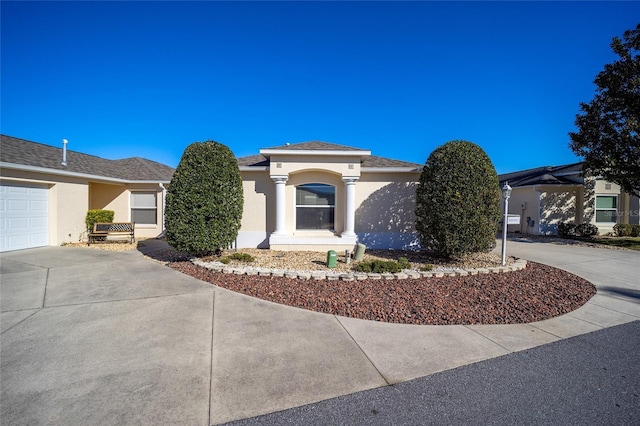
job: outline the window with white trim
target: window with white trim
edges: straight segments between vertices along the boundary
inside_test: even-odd
[[[334,229],[335,203],[335,187],[330,185],[318,183],[311,183],[296,186],[296,229],[301,230],[326,229],[330,230]]]
[[[617,203],[618,199],[617,195],[596,195],[596,206],[595,213],[596,223],[617,223]]]
[[[131,192],[130,202],[131,210],[131,221],[137,224],[146,225],[157,225],[157,192]]]

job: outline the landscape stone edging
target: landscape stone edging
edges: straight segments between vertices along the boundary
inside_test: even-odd
[[[322,271],[293,271],[278,269],[271,269],[248,267],[230,267],[219,262],[205,262],[197,258],[192,258],[191,261],[194,265],[218,272],[229,274],[255,276],[263,276],[284,277],[292,279],[315,280],[349,281],[369,279],[376,280],[388,280],[395,279],[399,280],[425,278],[438,278],[448,276],[461,276],[505,273],[519,271],[525,269],[527,261],[523,259],[517,259],[512,265],[486,268],[478,268],[458,269],[443,271],[425,271],[405,270],[396,274],[386,273],[385,274],[356,272],[352,273],[341,273]]]

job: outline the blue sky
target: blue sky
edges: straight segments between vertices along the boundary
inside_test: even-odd
[[[472,141],[485,149],[499,173],[546,165],[558,165],[579,161],[567,147],[580,102],[590,102],[596,90],[592,79],[615,57],[609,46],[612,38],[637,25],[640,14],[640,2],[15,2],[1,1],[1,130],[4,134],[58,146],[63,138],[69,139],[69,149],[113,159],[140,156],[176,167],[186,146],[195,141],[214,140],[229,146],[238,157],[258,153],[258,149],[314,139],[373,150],[373,154],[423,164],[433,149],[454,138]]]

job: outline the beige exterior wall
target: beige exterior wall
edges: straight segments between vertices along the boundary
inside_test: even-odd
[[[128,193],[125,185],[117,185],[98,183],[90,183],[89,200],[90,209],[95,209],[114,210],[114,221],[119,222],[128,222],[129,220],[127,212],[128,208]]]
[[[275,184],[271,176],[288,176],[285,188],[285,214],[286,232],[295,241],[291,244],[281,244],[274,248],[281,249],[314,250],[343,249],[340,235],[344,229],[346,190],[343,176],[358,178],[355,188],[355,231],[360,241],[370,247],[384,247],[405,248],[417,245],[415,230],[415,189],[420,173],[374,173],[361,171],[359,160],[348,158],[320,158],[324,163],[313,157],[314,163],[309,163],[309,157],[298,159],[280,158],[280,168],[275,154],[271,159],[271,170],[241,171],[243,181],[244,203],[242,222],[238,237],[238,247],[269,247],[269,236],[275,229]],[[308,183],[321,183],[335,186],[335,205],[334,230],[296,230],[296,186]],[[354,244],[350,243],[346,249],[352,249]]]
[[[86,236],[85,227],[86,229],[85,221],[89,203],[89,186],[85,183],[80,184],[76,183],[61,182],[53,186],[50,191],[49,197],[49,205],[56,205],[49,212],[50,218],[50,234],[54,238],[50,241],[50,245],[59,245],[66,242],[77,242],[82,240]],[[52,222],[55,226],[51,226]]]
[[[17,182],[39,184],[43,184],[49,186],[48,197],[48,211],[49,245],[56,246],[66,243],[85,241],[87,236],[85,222],[87,211],[91,209],[105,209],[114,210],[114,221],[131,222],[130,195],[132,191],[156,192],[157,200],[157,225],[136,225],[135,232],[135,238],[152,238],[161,234],[163,226],[163,196],[162,191],[158,184],[132,184],[128,185],[91,182],[87,179],[20,170],[3,169],[0,176],[5,183]]]
[[[268,171],[242,171],[241,175],[243,183],[243,194],[244,198],[243,213],[241,221],[241,228],[238,235],[237,242],[238,247],[245,248],[249,247],[268,248],[268,236],[275,228],[275,206],[274,202],[275,192],[275,185],[273,181],[270,177]]]
[[[356,207],[355,230],[361,242],[369,247],[384,248],[382,247],[407,248],[418,246],[418,239],[415,230],[415,192],[421,173],[378,173],[364,172],[356,186]]]
[[[520,216],[520,225],[508,225],[508,232],[516,232],[524,234],[541,235],[557,235],[557,225],[563,222],[582,223],[584,214],[583,199],[583,191],[581,187],[551,186],[535,186],[513,188],[510,199],[509,200],[509,214]],[[504,200],[501,198],[501,217],[504,209]]]
[[[334,173],[343,176],[360,176],[360,158],[355,156],[328,156],[316,155],[312,156],[298,155],[272,155],[270,159],[270,171],[271,175],[287,175],[304,171],[315,171]]]
[[[540,194],[540,224],[539,233],[542,235],[557,235],[557,228],[560,223],[564,222],[577,223],[581,222],[576,220],[578,195],[580,189],[576,188],[571,189],[563,187],[545,187],[543,186],[539,188]]]
[[[523,187],[521,188],[513,188],[509,202],[508,214],[516,214],[520,216],[520,225],[508,225],[508,232],[518,232],[522,234],[532,234],[537,235],[539,232],[539,202],[540,194],[532,187]],[[501,218],[504,213],[504,201],[501,197],[500,209],[501,207]]]
[[[587,180],[584,186],[569,187],[565,186],[535,186],[514,188],[509,201],[509,213],[521,215],[521,225],[508,225],[509,232],[520,232],[525,234],[544,235],[557,235],[557,225],[562,222],[579,223],[589,223],[597,226],[601,235],[613,232],[614,222],[605,223],[596,221],[595,208],[595,197],[599,195],[616,195],[618,200],[617,209],[618,214],[617,223],[630,223],[637,219],[638,213],[635,200],[627,194],[622,191],[618,185],[601,180]],[[537,221],[533,227],[528,226],[527,217]],[[501,201],[501,210],[503,207],[503,201]]]
[[[156,216],[156,225],[135,223],[135,238],[155,238],[163,232],[163,194],[162,190],[158,184],[114,184],[98,183],[92,182],[90,185],[90,209],[105,209],[114,211],[114,222],[132,222],[131,207],[131,192],[152,192],[156,194],[156,201],[157,205]]]

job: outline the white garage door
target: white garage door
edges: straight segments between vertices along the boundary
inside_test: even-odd
[[[1,183],[0,188],[0,252],[44,246],[48,246],[48,190],[46,186],[39,186]]]

